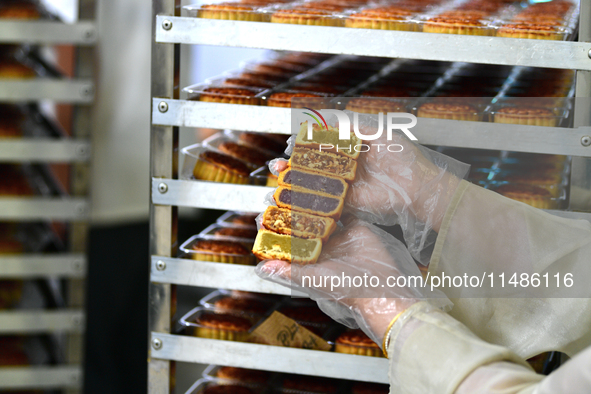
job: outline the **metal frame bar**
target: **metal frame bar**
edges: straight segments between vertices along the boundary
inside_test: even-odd
[[[80,366],[72,366],[68,365],[66,366],[38,367],[37,366],[25,367],[4,367],[0,369],[0,389],[57,389],[66,387],[73,388],[80,390],[82,381],[82,370]]]
[[[159,256],[152,256],[151,277],[151,282],[201,287],[218,288],[257,292],[270,294],[293,295],[303,296],[303,294],[296,293],[285,287],[260,279],[254,272],[254,268],[250,266],[236,265],[227,266],[222,264],[209,262]]]
[[[32,21],[16,21],[4,20],[0,22],[0,43],[4,44],[23,43],[44,45],[61,44],[94,45],[97,41],[97,33],[95,24],[91,21],[82,21],[72,24],[68,24],[57,21],[46,21],[42,20]]]
[[[75,52],[75,79],[92,80],[91,84],[82,89],[81,94],[88,100],[77,102],[81,104],[90,104],[94,99],[96,75],[95,76],[97,51],[94,46],[78,46]],[[93,130],[93,111],[91,105],[76,105],[74,109],[72,127],[72,137],[78,140],[90,140]],[[90,162],[78,162],[71,165],[70,194],[75,197],[88,196],[90,184]],[[69,248],[71,253],[83,253],[87,250],[88,236],[88,222],[83,220],[70,222],[69,231]],[[68,335],[65,347],[65,361],[69,364],[82,365],[84,358],[84,338],[82,334],[73,332]],[[67,283],[66,305],[70,308],[84,308],[86,296],[85,287],[85,278],[72,278]],[[96,0],[79,0],[78,21],[95,20],[98,5]],[[68,394],[80,393],[79,389],[67,390]],[[97,36],[95,31],[91,36]]]
[[[152,56],[151,93],[152,97],[164,97],[174,99],[179,99],[178,83],[180,67],[179,63],[180,51],[180,45],[160,44],[156,42],[155,35],[157,30],[156,21],[157,15],[162,14],[174,15],[180,13],[180,0],[153,0],[152,5]],[[151,125],[151,158],[150,175],[154,178],[166,178],[173,179],[177,177],[178,170],[174,156],[178,147],[178,128],[169,126],[163,126]],[[152,255],[171,256],[175,254],[174,246],[176,239],[177,208],[172,206],[161,206],[150,204],[150,251]],[[149,283],[149,331],[170,332],[172,318],[175,312],[175,287],[168,284]],[[152,358],[152,351],[157,349],[157,344],[151,342],[148,346],[148,393],[167,393],[173,390],[171,375],[174,371],[174,365],[168,361]]]
[[[152,200],[154,204],[163,205],[183,206],[201,208],[227,210],[235,210],[251,212],[260,212],[266,209],[264,201],[266,195],[274,190],[274,188],[258,186],[217,183],[202,181],[193,181],[152,178]],[[166,192],[162,193],[165,187]]]
[[[585,158],[575,157],[572,162],[571,179],[571,187],[569,195],[569,208],[575,210],[591,211],[590,203],[587,196],[591,195],[591,159]],[[576,80],[576,88],[575,117],[574,122],[575,126],[586,126],[591,125],[591,71],[577,71]],[[587,17],[581,17],[579,25],[579,41],[588,43],[591,42],[591,0],[581,0],[581,15],[587,15]]]
[[[83,278],[86,275],[87,261],[85,254],[77,254],[61,253],[59,254],[27,254],[11,256],[4,256],[0,257],[0,278],[4,279],[8,278],[13,279],[48,277]]]
[[[209,363],[241,367],[261,369],[280,372],[289,371],[294,373],[373,382],[388,383],[388,360],[384,358],[353,355],[330,352],[280,347],[247,343],[235,342],[166,334],[153,331],[152,340],[159,340],[161,344],[159,349],[153,351],[153,357],[168,360],[173,360],[196,363]]]
[[[35,334],[60,331],[73,332],[80,332],[83,330],[84,314],[83,310],[59,310],[55,311],[37,310],[17,310],[13,311],[4,311],[0,312],[0,334],[4,335],[15,334]]]
[[[58,198],[28,197],[17,197],[13,198],[5,197],[0,197],[0,220],[9,220],[32,221],[41,219],[66,221],[71,220],[84,220],[88,218],[89,212],[88,201],[84,198],[70,198],[66,199]]]
[[[411,130],[421,144],[473,148],[507,150],[523,152],[546,153],[579,156],[591,156],[591,147],[582,145],[581,140],[583,136],[591,135],[591,128],[587,122],[586,127],[574,128],[550,127],[519,125],[511,125],[489,122],[476,122],[438,119],[418,118],[418,124]],[[196,127],[279,133],[289,133],[292,129],[291,109],[259,106],[214,103],[184,100],[174,100],[155,98],[152,101],[152,119],[156,124],[189,127]],[[165,112],[160,111],[159,103],[167,103],[161,108],[168,108]],[[259,119],[266,119],[262,123]]]
[[[286,24],[207,19],[168,16],[168,13],[163,13],[156,18],[156,41],[162,43],[179,43],[311,52],[435,60],[556,68],[565,68],[581,70],[591,70],[591,60],[588,55],[591,48],[591,43],[504,38],[496,37],[425,33],[319,26],[309,26]],[[205,30],[209,34],[200,34]],[[384,45],[385,41],[391,45]]]
[[[153,0],[152,102],[151,157],[151,251],[150,318],[151,342],[149,346],[149,393],[169,393],[173,361],[220,364],[343,378],[387,382],[387,360],[362,357],[180,336],[170,334],[171,317],[174,312],[174,285],[202,286],[285,294],[290,290],[260,280],[252,271],[252,267],[233,266],[176,258],[176,206],[259,211],[264,209],[263,198],[270,188],[242,185],[228,185],[205,182],[177,180],[177,170],[173,154],[177,142],[179,126],[221,128],[265,132],[285,132],[292,129],[289,110],[275,108],[204,103],[178,100],[178,45],[172,46],[167,44],[194,44],[376,56],[572,69],[578,70],[577,95],[588,97],[591,90],[590,30],[591,0],[582,0],[581,19],[581,42],[564,42],[374,30],[186,18],[179,17],[178,0]],[[588,149],[581,145],[581,137],[589,133],[589,122],[577,122],[578,129],[550,128],[499,125],[490,123],[425,120],[424,125],[413,131],[421,143],[474,148],[510,149],[515,151],[590,156]],[[591,219],[589,214],[552,211],[559,216]],[[169,105],[163,112],[158,109],[161,101]],[[437,133],[431,131],[432,122],[437,122]],[[229,191],[233,192],[232,202],[227,196]],[[397,44],[386,46],[382,42],[392,42]],[[579,110],[575,113],[580,117],[584,111]]]
[[[51,78],[36,78],[28,80],[0,80],[0,100],[4,102],[17,102],[28,101],[51,100],[64,103],[71,103],[75,104],[92,102],[94,98],[94,83],[89,79],[80,79],[74,80]]]
[[[82,162],[90,160],[91,149],[89,141],[81,140],[59,140],[47,138],[21,138],[23,139],[5,140],[0,140],[0,159],[4,162],[59,162],[63,163],[74,162]]]

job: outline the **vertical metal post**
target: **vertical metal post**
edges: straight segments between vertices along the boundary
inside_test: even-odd
[[[70,195],[89,197],[90,175],[90,163],[71,163],[71,176]],[[92,134],[91,130],[93,122],[91,118],[92,112],[92,105],[77,105],[73,112],[72,137],[90,139]],[[95,50],[94,46],[76,48],[75,78],[95,78]],[[74,253],[85,253],[87,249],[88,223],[84,221],[75,221],[70,224],[69,235],[70,250]],[[79,365],[83,364],[83,334],[73,333],[68,335],[66,346],[66,363]],[[83,308],[85,301],[85,279],[72,279],[67,282],[67,299],[68,307]],[[96,20],[96,7],[95,0],[79,0],[78,20]],[[94,86],[88,86],[82,94],[94,95]],[[80,393],[81,389],[68,389],[67,394]],[[83,382],[76,382],[82,387]],[[82,215],[90,212],[81,212]]]
[[[170,98],[179,99],[178,85],[179,77],[179,57],[180,45],[164,44],[155,43],[155,31],[162,27],[156,25],[156,15],[171,15],[180,14],[180,0],[152,0],[152,58],[151,93],[152,97]],[[178,127],[151,126],[151,177],[173,179],[177,177],[178,167],[176,156],[178,152]],[[150,208],[150,249],[152,255],[173,256],[175,251],[177,228],[177,208],[169,206],[158,206],[151,203]],[[170,332],[171,321],[174,310],[174,287],[167,284],[150,283],[149,292],[149,332]],[[175,367],[168,361],[151,358],[152,344],[151,334],[148,355],[148,392],[161,394],[170,392],[173,380],[171,376]]]
[[[570,199],[569,208],[573,210],[586,211],[591,211],[591,206],[588,201],[591,195],[591,159],[587,157],[574,157],[572,163],[571,180]],[[591,71],[577,71],[576,78],[576,92],[574,122],[574,126],[591,126]],[[579,41],[584,42],[591,42],[591,0],[581,0],[581,5],[579,25]],[[591,53],[589,53],[589,61],[591,64]]]

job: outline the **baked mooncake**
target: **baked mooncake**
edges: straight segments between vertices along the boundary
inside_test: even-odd
[[[350,158],[332,153],[316,150],[318,149],[307,149],[296,146],[290,158],[289,164],[292,168],[308,170],[328,175],[339,177],[350,182],[354,180],[356,174],[357,162]]]
[[[317,238],[324,242],[333,233],[336,228],[336,222],[331,218],[318,216],[281,208],[274,206],[269,206],[264,212],[262,220],[262,226],[266,229],[280,234],[293,235],[302,238]]]
[[[344,202],[344,199],[337,198],[317,193],[312,193],[305,191],[280,186],[276,190],[273,196],[276,204],[280,207],[317,215],[330,217],[336,220],[340,218]]]
[[[325,194],[339,198],[345,198],[348,189],[348,185],[343,179],[298,169],[293,169],[289,167],[279,174],[278,181],[278,185],[281,186],[292,187],[306,190],[312,192],[316,192]]]
[[[203,5],[198,13],[199,18],[229,20],[252,21],[268,21],[268,14],[257,12],[257,6],[240,2],[225,2],[223,3]]]
[[[525,203],[536,208],[545,209],[552,209],[557,208],[557,204],[555,200],[552,199],[552,194],[547,190],[543,188],[531,185],[523,184],[504,184],[494,189],[494,191],[508,198]]]
[[[249,369],[234,367],[224,366],[219,368],[216,372],[215,376],[220,379],[230,380],[237,381],[245,383],[260,384],[264,384],[269,380],[270,374],[269,372],[265,371]]]
[[[353,159],[357,159],[360,153],[360,149],[354,147],[362,145],[362,140],[356,136],[353,132],[349,132],[349,139],[339,139],[339,129],[329,126],[328,129],[321,127],[317,124],[313,124],[312,129],[312,138],[308,140],[308,122],[303,122],[300,127],[300,130],[296,138],[296,146],[319,150],[323,152],[331,152],[349,157]]]
[[[469,121],[478,121],[480,118],[477,109],[470,105],[466,105],[451,103],[429,102],[420,106],[417,112],[417,117],[458,120]]]
[[[402,104],[393,101],[382,99],[359,98],[351,99],[347,104],[346,109],[356,112],[361,113],[375,114],[393,112],[403,112],[406,110]]]
[[[224,153],[246,162],[254,164],[258,166],[264,166],[268,160],[273,159],[273,156],[255,148],[247,146],[230,141],[227,141],[222,143],[218,146],[218,150]]]
[[[531,125],[552,127],[556,126],[557,120],[556,114],[551,110],[545,108],[527,107],[505,107],[500,109],[494,114],[494,123],[497,123]]]
[[[381,357],[385,357],[379,346],[364,333],[360,329],[354,330],[346,331],[337,338],[335,342],[335,352],[368,356]]]
[[[316,262],[320,254],[322,246],[322,242],[318,239],[304,239],[287,235],[275,233],[267,230],[261,229],[259,231],[253,247],[253,253],[261,260],[271,259],[276,260],[281,260],[303,265],[308,264],[312,264]]]
[[[237,341],[243,342],[247,340],[249,335],[249,331],[252,326],[251,321],[244,317],[229,314],[219,313],[204,313],[196,319],[197,327],[194,327],[194,335],[199,337],[224,340]]]
[[[259,99],[255,97],[258,92],[255,90],[244,87],[211,87],[203,89],[203,91],[199,96],[199,101],[233,104],[254,105],[258,105],[261,103]]]
[[[250,171],[246,164],[242,161],[230,156],[212,151],[205,151],[199,155],[193,171],[193,175],[196,179],[215,182],[244,184],[248,183]]]
[[[253,265],[255,260],[250,251],[239,242],[209,239],[200,239],[191,244],[191,257],[196,260],[218,262],[232,264]]]

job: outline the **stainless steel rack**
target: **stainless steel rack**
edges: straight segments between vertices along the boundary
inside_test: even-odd
[[[190,18],[181,16],[177,0],[153,0],[151,172],[151,246],[149,380],[149,393],[167,393],[170,389],[171,362],[213,363],[278,371],[380,382],[387,382],[387,361],[382,359],[179,336],[171,333],[175,285],[213,287],[278,294],[291,294],[287,289],[258,279],[252,268],[176,258],[176,207],[183,206],[227,210],[263,211],[264,197],[272,188],[179,180],[175,157],[178,141],[178,128],[182,126],[280,133],[291,133],[290,109],[181,100],[177,85],[181,44],[193,44],[390,57],[571,69],[577,71],[576,97],[587,98],[591,96],[591,0],[582,0],[578,42],[568,42],[356,29]],[[573,202],[578,193],[591,191],[590,99],[580,99],[575,107],[575,128],[504,125],[491,123],[422,119],[413,131],[422,144],[573,155],[570,197]],[[566,211],[551,211],[557,215],[590,219],[590,213]],[[570,210],[591,211],[591,207],[571,203]]]
[[[90,106],[94,97],[94,47],[98,38],[95,21],[95,0],[78,0],[78,22],[69,24],[56,19],[24,20],[0,20],[0,44],[37,45],[75,45],[75,76],[70,79],[61,77],[51,70],[46,75],[26,80],[0,80],[0,103],[33,103],[41,100],[74,105],[72,128],[72,135],[69,137],[54,129],[47,119],[36,113],[36,121],[47,128],[47,134],[26,135],[20,139],[0,139],[0,163],[34,163],[50,175],[49,163],[70,163],[70,190],[67,194],[58,186],[37,197],[0,197],[0,220],[16,222],[68,222],[68,248],[52,253],[30,253],[0,256],[0,279],[62,281],[67,297],[52,309],[16,309],[0,311],[0,335],[41,335],[61,339],[52,342],[60,345],[59,354],[51,357],[58,364],[0,368],[0,390],[65,390],[69,393],[81,392],[82,386],[82,339],[85,323],[84,300],[84,279],[86,275],[86,233],[89,214],[88,187],[91,131]]]

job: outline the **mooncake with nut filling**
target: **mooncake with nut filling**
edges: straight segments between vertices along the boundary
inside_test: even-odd
[[[319,238],[322,242],[326,241],[336,228],[336,222],[331,218],[318,216],[281,208],[274,206],[269,206],[263,214],[262,223],[263,227],[271,231],[281,234],[292,235],[303,238]]]
[[[324,152],[314,149],[307,149],[296,146],[290,158],[289,164],[292,168],[308,170],[328,175],[336,176],[344,179],[350,182],[354,180],[357,166],[357,162],[350,158],[332,153]]]

